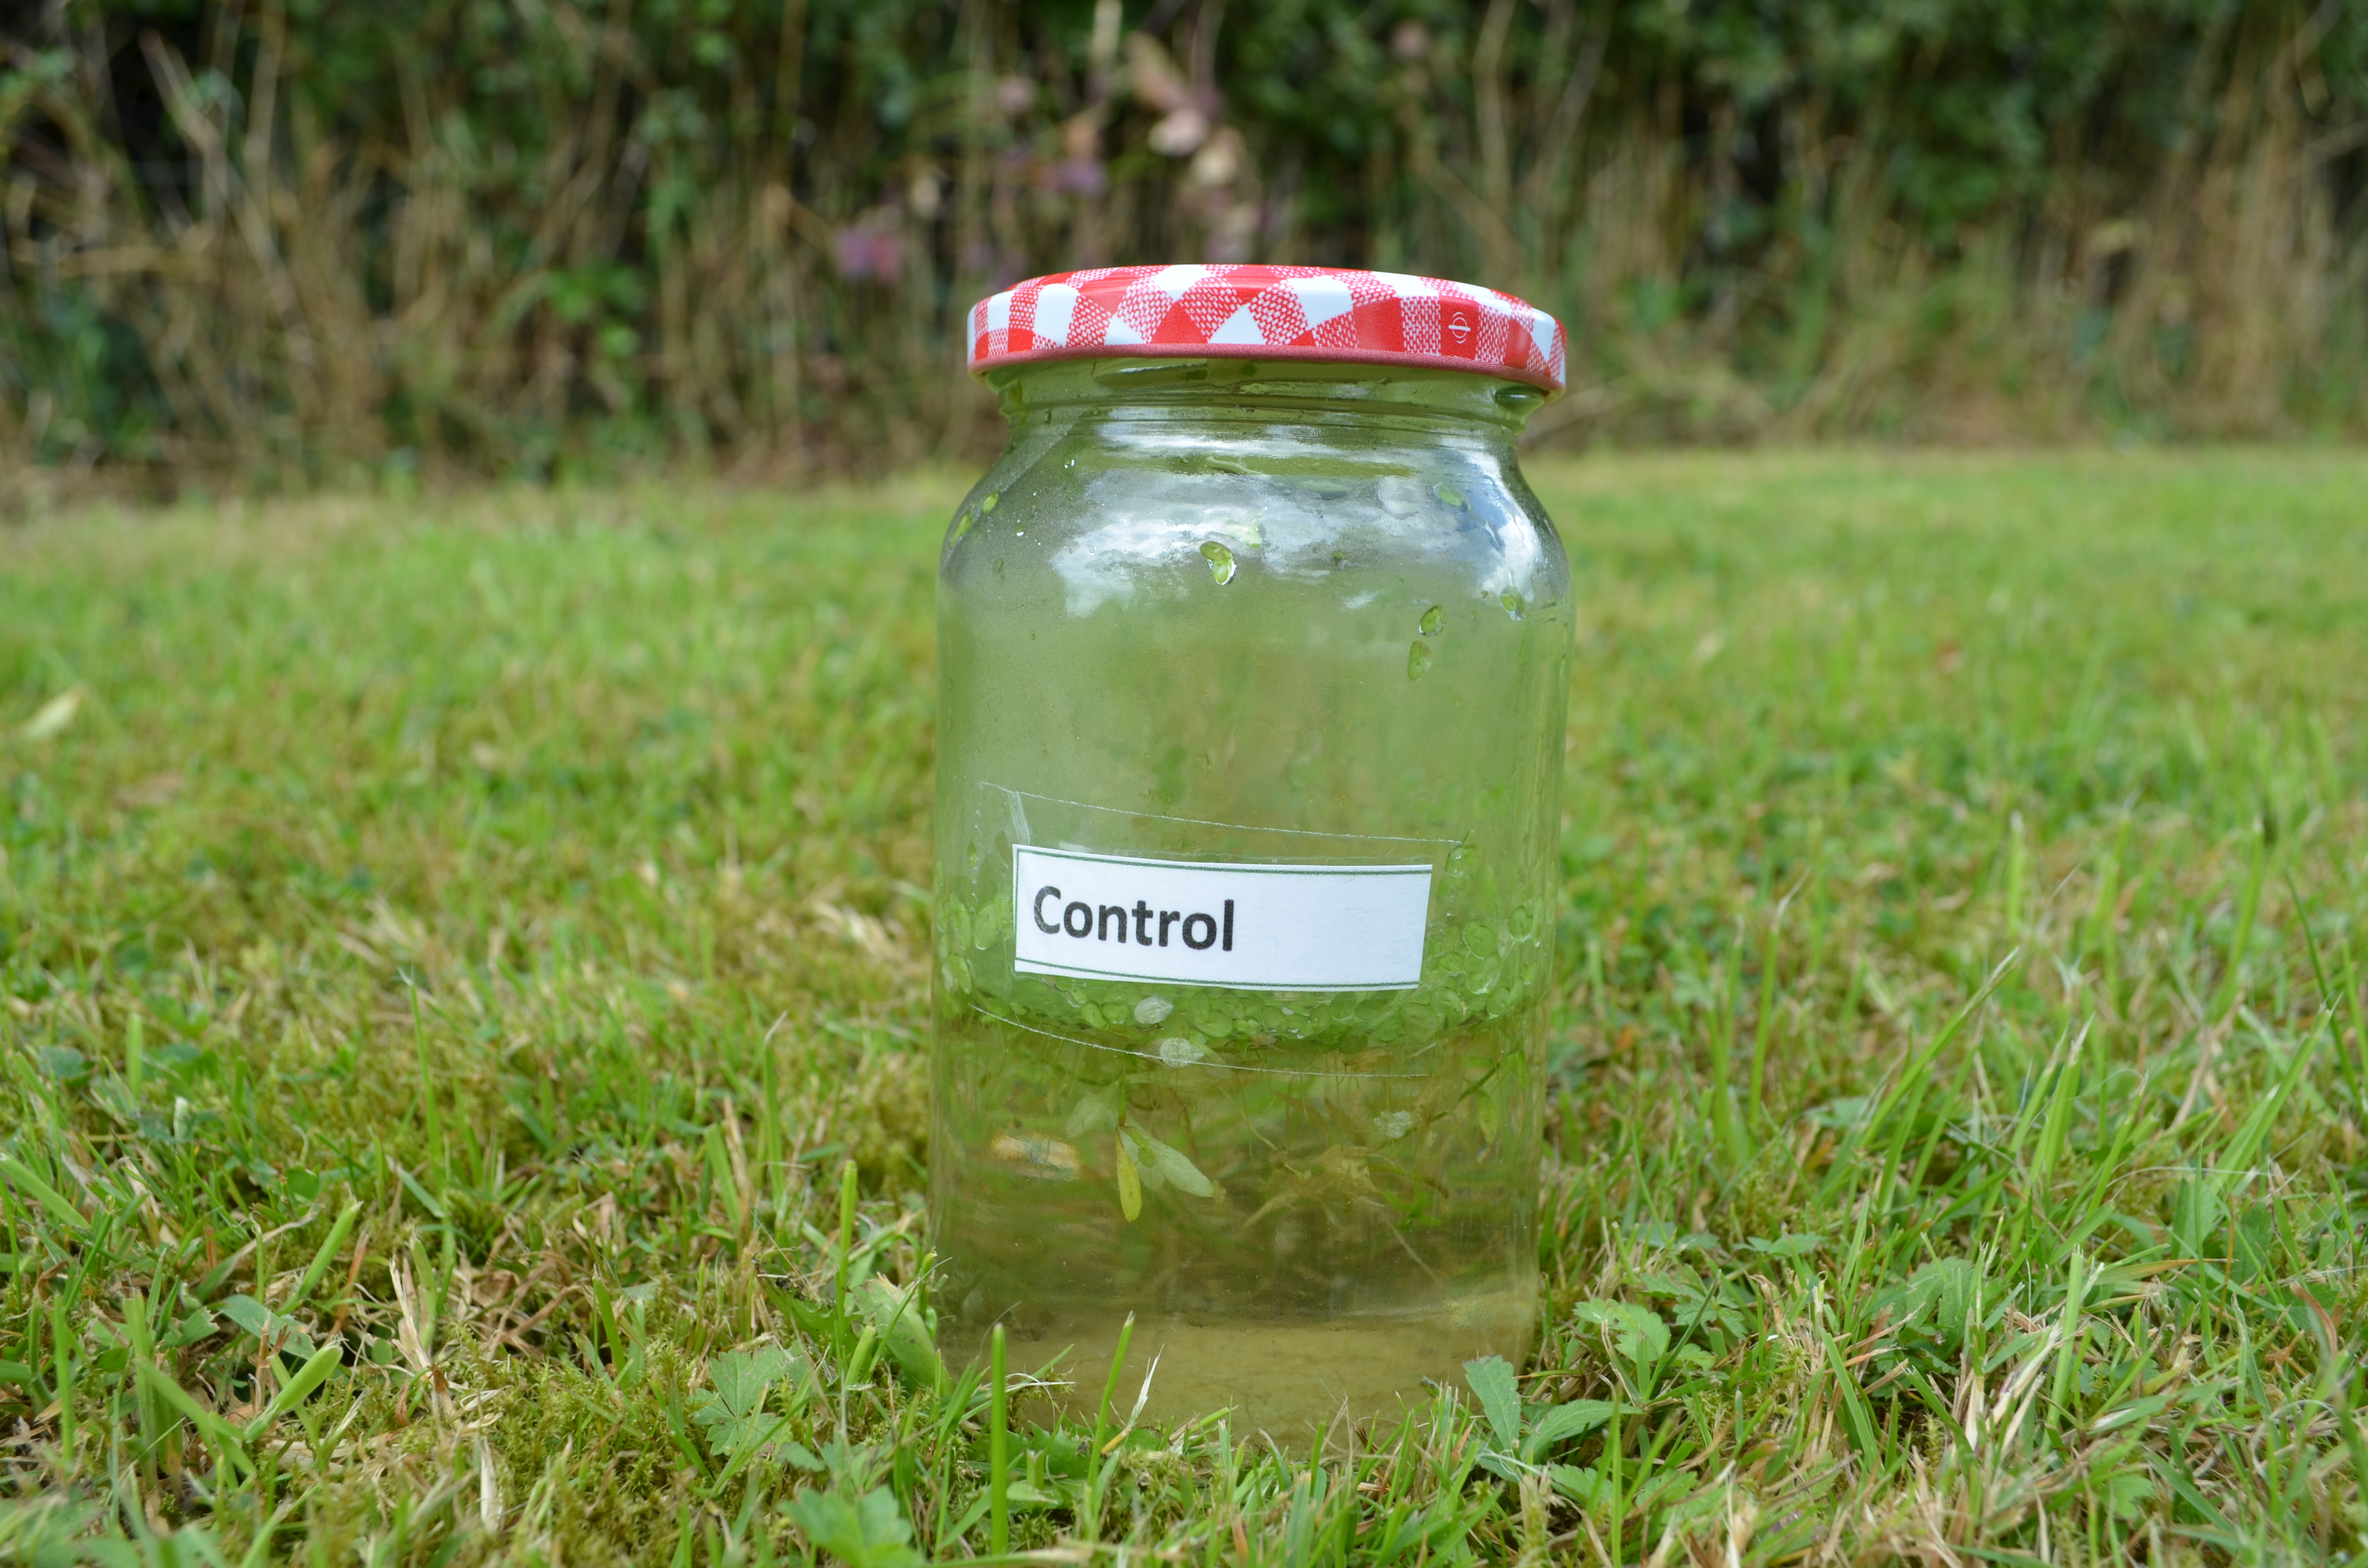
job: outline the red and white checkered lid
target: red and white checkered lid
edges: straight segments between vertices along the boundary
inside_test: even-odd
[[[1365,362],[1450,369],[1499,376],[1558,393],[1565,384],[1566,335],[1556,319],[1514,297],[1481,287],[1411,275],[1328,267],[1249,265],[1173,265],[1089,269],[1035,278],[981,301],[971,312],[969,363],[973,375],[1004,365],[1076,358],[1175,357]]]

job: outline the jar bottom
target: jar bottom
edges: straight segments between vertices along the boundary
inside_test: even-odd
[[[1237,1424],[1285,1433],[1339,1417],[1388,1419],[1429,1401],[1429,1383],[1460,1383],[1463,1361],[1493,1353],[1520,1361],[1535,1316],[1534,1217],[1537,1122],[1527,1018],[1477,1020],[1419,1045],[1326,1051],[1212,1047],[1185,1063],[1167,1064],[1083,1039],[1057,1037],[941,997],[932,1153],[940,1344],[956,1363],[980,1357],[993,1324],[1006,1324],[1012,1369],[1042,1366],[1066,1350],[1053,1403],[1090,1421],[1125,1314],[1138,1314],[1116,1402],[1122,1419],[1156,1355],[1160,1358],[1144,1418],[1164,1424],[1231,1408]]]
[[[1262,1430],[1295,1439],[1340,1420],[1387,1424],[1429,1405],[1430,1385],[1460,1386],[1464,1361],[1494,1353],[1519,1364],[1526,1358],[1535,1311],[1534,1277],[1386,1312],[1353,1314],[1304,1323],[1253,1317],[1231,1320],[1158,1314],[1140,1316],[1128,1338],[1128,1356],[1112,1399],[1111,1425],[1123,1423],[1150,1377],[1142,1422],[1165,1426],[1224,1409],[1239,1433]],[[1008,1364],[1016,1371],[1058,1362],[1054,1384],[1038,1396],[1073,1421],[1092,1422],[1123,1322],[1097,1308],[1019,1311],[1007,1321]],[[985,1329],[963,1322],[946,1348],[982,1364],[985,1360]]]

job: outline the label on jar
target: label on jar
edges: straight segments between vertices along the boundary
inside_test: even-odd
[[[1428,864],[1374,866],[1203,863],[1100,855],[1063,848],[1013,846],[1016,969],[1022,972],[1265,990],[1315,991],[1408,989],[1419,984],[1432,869]]]

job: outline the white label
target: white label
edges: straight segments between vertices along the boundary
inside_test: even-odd
[[[1022,972],[1252,989],[1303,991],[1407,989],[1419,984],[1432,869],[1428,865],[1362,867],[1178,862],[1014,846],[1016,969]]]

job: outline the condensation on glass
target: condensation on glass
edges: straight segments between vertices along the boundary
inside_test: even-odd
[[[985,370],[1010,426],[1009,447],[954,516],[940,558],[931,1165],[939,1333],[957,1365],[1005,1324],[1016,1369],[1067,1354],[1078,1402],[1097,1398],[1123,1319],[1134,1314],[1123,1403],[1157,1357],[1146,1419],[1176,1419],[1229,1406],[1258,1426],[1390,1414],[1476,1355],[1524,1357],[1534,1322],[1543,1056],[1552,969],[1559,778],[1572,627],[1568,564],[1553,526],[1518,472],[1515,437],[1546,394],[1532,379],[1429,364],[1202,356],[1174,348],[1128,357],[1043,358]]]

